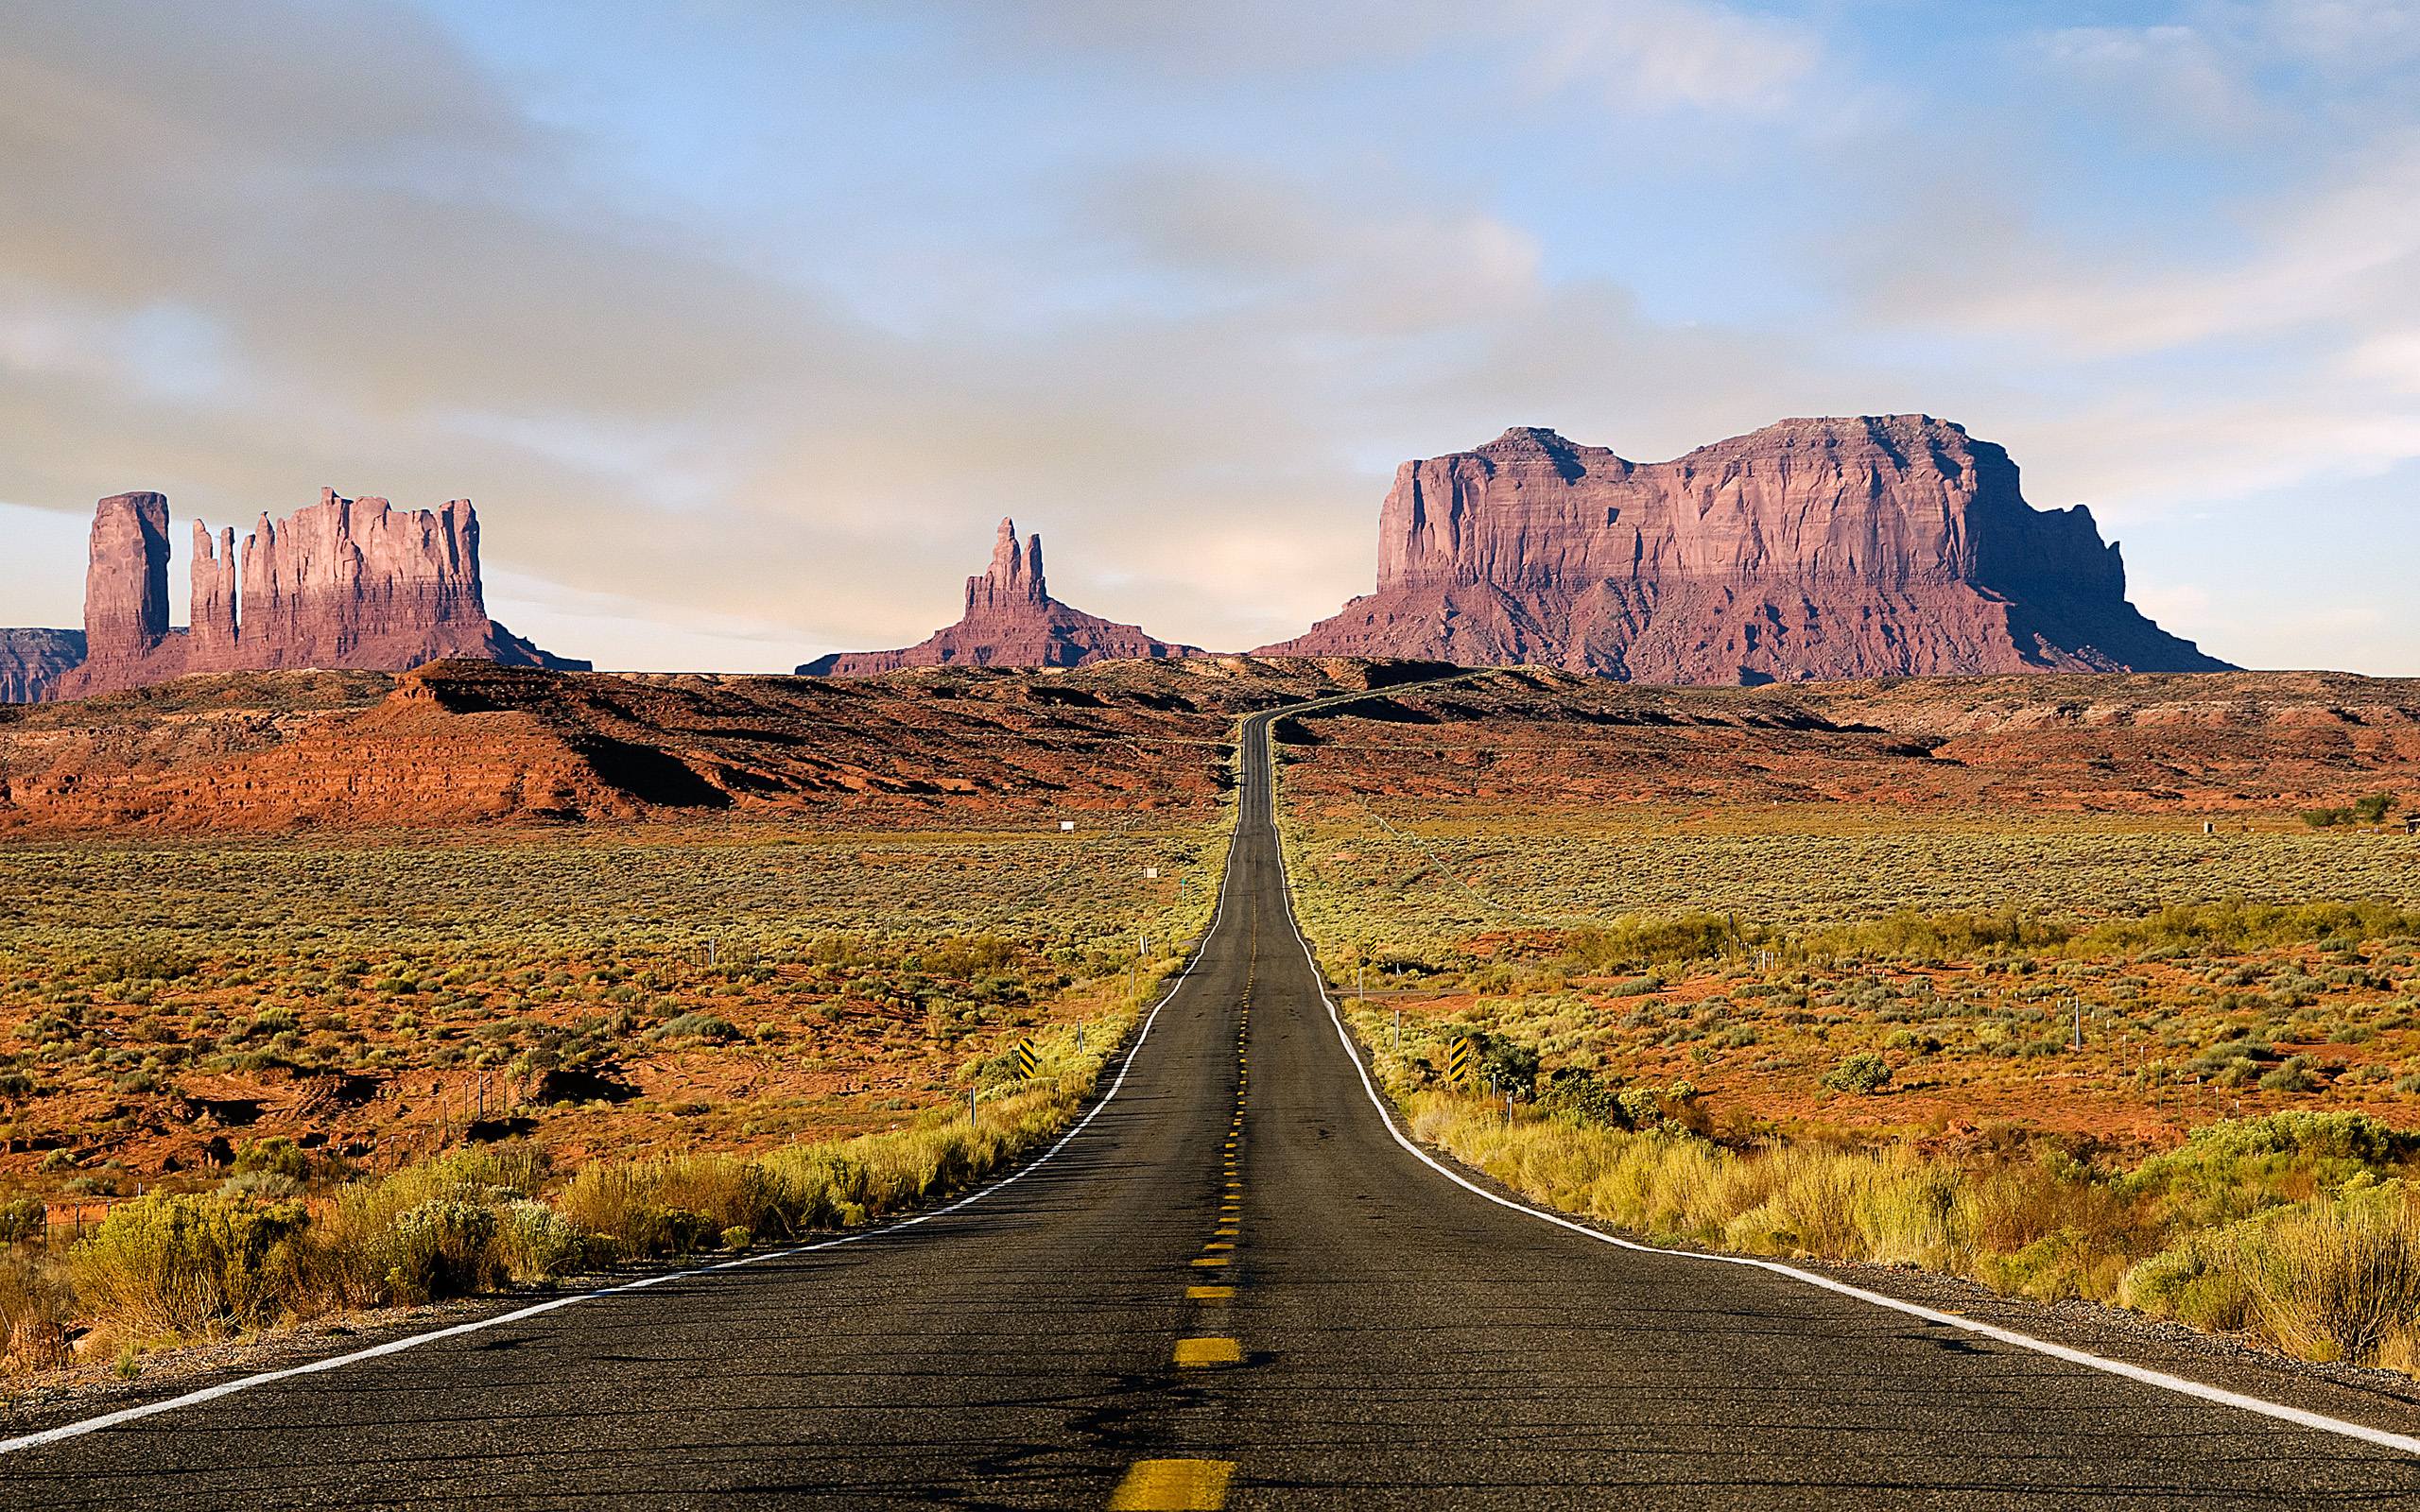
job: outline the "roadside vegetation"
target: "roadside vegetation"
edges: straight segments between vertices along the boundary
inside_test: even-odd
[[[969,832],[687,832],[209,843],[0,846],[0,882],[27,906],[0,929],[0,1375],[101,1360],[139,1372],[150,1351],[353,1313],[530,1286],[631,1264],[736,1253],[878,1223],[1000,1172],[1065,1125],[1209,912],[1229,818],[1196,827]],[[1017,1077],[1015,1049],[1029,1041],[1043,1063],[1034,1080]]]
[[[0,1257],[0,1318],[9,1372],[39,1370],[95,1352],[136,1367],[144,1352],[354,1311],[414,1304],[544,1282],[631,1263],[714,1253],[729,1256],[879,1222],[1000,1172],[1055,1134],[1080,1108],[1124,1025],[1097,1022],[1080,1054],[1066,1037],[1045,1047],[1042,1074],[1023,1082],[998,1058],[968,1068],[978,1108],[931,1111],[898,1131],[787,1146],[755,1157],[706,1152],[590,1162],[559,1172],[543,1147],[525,1141],[460,1147],[384,1177],[306,1187],[311,1163],[288,1148],[264,1151],[211,1191],[152,1194],[113,1207],[96,1227],[74,1241],[27,1234]]]
[[[2286,816],[2218,835],[2157,817],[1909,813],[1889,818],[1821,805],[1673,816],[1595,810],[1541,816],[1464,805],[1433,819],[1328,805],[1283,818],[1306,929],[1359,1037],[1415,1135],[1539,1201],[1665,1242],[1769,1257],[1918,1266],[2044,1302],[2081,1298],[2249,1338],[2302,1358],[2420,1370],[2420,859],[2402,835],[2317,833]],[[1440,1074],[1454,1038],[1474,1040],[1482,1083],[1448,1085]]]
[[[2420,1375],[2420,1201],[2413,1182],[2420,1140],[2359,1112],[2277,1113],[2203,1125],[2176,1149],[2126,1167],[2053,1150],[1962,1160],[1907,1143],[1858,1147],[1778,1142],[1730,1143],[1699,1126],[1706,1113],[1690,1087],[1611,1092],[1568,1075],[1525,1105],[1423,1085],[1421,1073],[1398,1063],[1386,1068],[1415,1135],[1535,1200],[1661,1241],[1782,1259],[1898,1264],[1966,1278],[2006,1294],[2049,1302],[2079,1298],[2126,1307],[2204,1330],[2248,1335],[2303,1359],[2375,1365]],[[1376,1016],[1357,1020],[1366,1041],[1378,1044]]]
[[[243,1145],[283,1137],[325,1163],[369,1173],[424,1158],[465,1135],[537,1137],[563,1159],[706,1146],[738,1148],[880,1130],[955,1096],[959,1063],[1000,1037],[1046,1031],[1104,1011],[1167,959],[1201,916],[1223,831],[1215,826],[1064,833],[1038,822],[1026,832],[690,833],[354,841],[0,845],[0,891],[23,902],[0,929],[0,1194],[95,1202],[216,1182]]]

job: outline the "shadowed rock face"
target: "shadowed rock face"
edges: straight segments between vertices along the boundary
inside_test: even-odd
[[[130,661],[144,655],[168,633],[168,500],[157,492],[132,492],[101,499],[89,535],[86,603],[87,655],[108,662]]]
[[[800,675],[862,677],[907,667],[956,664],[1008,667],[1070,667],[1108,659],[1186,657],[1202,654],[1197,648],[1153,639],[1136,627],[1110,622],[1058,602],[1047,595],[1039,534],[1021,545],[1012,520],[1001,521],[991,563],[986,573],[968,577],[962,619],[914,646],[886,651],[831,654],[796,668]]]
[[[43,699],[51,683],[85,661],[86,633],[80,631],[40,628],[0,629],[0,703],[31,703]]]
[[[1436,658],[1469,664],[1531,663],[1654,683],[1700,684],[2033,671],[2218,670],[2226,665],[2160,629],[2127,603],[2118,546],[2103,543],[2087,509],[2035,510],[2021,498],[2016,468],[2002,449],[1928,416],[1789,421],[1659,464],[1638,464],[1542,429],[1516,428],[1477,450],[1402,465],[1382,509],[1377,590],[1271,653]]]
[[[264,514],[238,555],[233,527],[216,539],[198,522],[192,529],[190,629],[171,629],[166,613],[167,500],[155,492],[103,499],[96,509],[88,571],[86,653],[81,665],[50,679],[46,691],[51,697],[78,697],[130,689],[194,673],[314,667],[399,671],[441,659],[467,658],[515,665],[586,667],[550,655],[505,630],[486,615],[479,576],[476,518],[468,500],[452,501],[438,510],[394,510],[384,498],[346,499],[323,490],[320,502],[278,522]]]

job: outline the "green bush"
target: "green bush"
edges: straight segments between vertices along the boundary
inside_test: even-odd
[[[308,1163],[307,1155],[287,1137],[273,1136],[258,1141],[246,1143],[237,1149],[234,1160],[234,1172],[272,1174],[299,1180],[305,1176]]]
[[[2259,1300],[2243,1250],[2243,1238],[2236,1228],[2196,1231],[2132,1266],[2123,1276],[2117,1297],[2121,1305],[2155,1315],[2171,1317],[2206,1332],[2238,1332],[2252,1329],[2259,1320]]]
[[[497,1263],[505,1275],[514,1281],[526,1283],[555,1279],[581,1267],[588,1261],[583,1234],[572,1222],[545,1203],[517,1198],[499,1211],[495,1240]]]
[[[1874,1052],[1858,1052],[1843,1058],[1824,1079],[1823,1084],[1831,1090],[1861,1095],[1870,1095],[1876,1092],[1892,1080],[1892,1071],[1882,1056]]]
[[[651,1038],[673,1040],[686,1039],[717,1043],[728,1042],[742,1038],[741,1031],[722,1017],[703,1011],[692,1011],[682,1015],[651,1031]]]
[[[157,1194],[117,1206],[92,1234],[70,1249],[68,1268],[84,1312],[148,1335],[210,1334],[273,1322],[308,1263],[302,1243],[310,1220],[300,1203],[257,1204],[247,1199]]]
[[[2321,1087],[2322,1082],[2310,1073],[2308,1058],[2301,1056],[2294,1056],[2287,1058],[2274,1070],[2260,1077],[2258,1086],[2265,1091],[2296,1093],[2312,1091]]]
[[[0,1243],[11,1244],[39,1239],[45,1235],[47,1224],[47,1204],[40,1197],[25,1196],[0,1203]]]
[[[1587,1126],[1632,1127],[1619,1102],[1619,1089],[1589,1070],[1577,1067],[1560,1068],[1550,1075],[1540,1106],[1550,1111],[1559,1112]]]
[[[2273,1331],[2307,1357],[2369,1364],[2389,1339],[2410,1332],[2420,1314],[2420,1224],[2397,1194],[2369,1193],[2344,1200],[2318,1203],[2282,1214],[2270,1228],[2258,1281]]]
[[[495,1243],[499,1226],[494,1209],[471,1202],[441,1199],[424,1203],[398,1213],[377,1246],[376,1258],[386,1262],[382,1276],[390,1299],[412,1303],[470,1294],[491,1288],[504,1278],[504,1266]]]

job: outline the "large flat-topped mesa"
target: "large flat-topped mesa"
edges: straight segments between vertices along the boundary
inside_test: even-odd
[[[1930,416],[1792,420],[1657,464],[1639,464],[1539,428],[1515,428],[1477,450],[1403,464],[1381,510],[1377,591],[1270,653],[1434,658],[1473,665],[1532,663],[1655,683],[1694,684],[2058,670],[2218,670],[2226,666],[2146,619],[2126,601],[2122,562],[2083,507],[2037,511],[2021,498],[2017,470],[2004,450]]]
[[[1107,621],[1054,600],[1046,591],[1040,534],[1021,544],[1012,519],[1002,519],[987,572],[968,577],[961,620],[911,647],[885,651],[831,654],[796,668],[800,674],[814,676],[867,676],[908,667],[956,664],[1006,667],[1071,667],[1103,660],[1184,657],[1202,654],[1195,647],[1155,640],[1136,627]]]
[[[103,499],[96,507],[87,577],[85,655],[80,665],[49,678],[44,692],[51,697],[78,697],[137,687],[194,673],[308,667],[402,670],[446,658],[465,658],[510,664],[584,669],[588,664],[558,658],[511,634],[486,615],[479,574],[476,517],[468,500],[454,500],[436,510],[397,510],[379,498],[348,499],[323,490],[320,503],[276,522],[264,513],[238,553],[232,526],[215,538],[199,522],[192,527],[189,628],[171,628],[167,613],[168,506],[161,493],[132,493]]]

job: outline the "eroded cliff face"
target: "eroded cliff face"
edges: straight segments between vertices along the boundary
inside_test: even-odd
[[[1048,596],[1039,534],[1021,544],[1012,520],[1004,519],[998,527],[993,558],[987,572],[967,578],[962,619],[914,646],[886,651],[831,654],[796,669],[802,675],[855,677],[919,666],[1072,667],[1110,659],[1167,658],[1201,655],[1199,648],[1158,641],[1133,626],[1117,624],[1071,608]]]
[[[100,501],[91,536],[83,663],[49,679],[47,696],[72,698],[130,689],[189,674],[311,667],[397,671],[453,657],[519,665],[586,667],[547,654],[488,618],[479,577],[476,518],[468,500],[452,501],[438,510],[395,510],[382,498],[347,499],[324,490],[320,503],[277,522],[264,514],[238,555],[232,526],[216,538],[198,522],[192,529],[190,628],[174,630],[167,623],[168,507],[157,492],[121,495]]]
[[[80,631],[43,628],[0,628],[0,703],[31,703],[44,699],[52,683],[85,661],[86,635]]]
[[[112,662],[140,659],[168,634],[168,500],[157,492],[130,492],[99,500],[89,537],[85,626],[88,656]]]
[[[2083,507],[2039,511],[2025,503],[2006,451],[1927,416],[1789,421],[1659,464],[1639,464],[1539,429],[1516,428],[1475,451],[1404,464],[1382,507],[1377,591],[1271,652],[1435,658],[1471,664],[1532,663],[1656,683],[1698,684],[2055,670],[2217,670],[2226,665],[2160,629],[2125,601],[2122,561]]]

